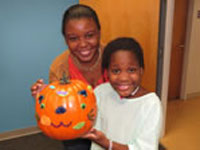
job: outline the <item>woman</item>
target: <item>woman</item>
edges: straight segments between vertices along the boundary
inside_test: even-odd
[[[60,55],[55,59],[50,67],[49,78],[50,83],[57,80],[61,80],[63,73],[67,75],[71,79],[79,79],[91,85],[95,88],[99,84],[103,82],[104,80],[103,76],[101,72],[101,57],[103,49],[100,45],[100,33],[101,27],[97,16],[94,10],[87,6],[78,4],[72,6],[64,13],[62,25],[62,32],[69,49]],[[66,150],[86,150],[90,149],[90,141],[83,139],[78,139],[74,140],[63,142]],[[39,79],[31,88],[32,96],[35,97],[36,95],[45,85],[42,79]]]

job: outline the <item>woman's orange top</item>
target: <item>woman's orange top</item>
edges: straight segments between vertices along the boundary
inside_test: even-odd
[[[69,50],[65,50],[61,55],[57,56],[55,60],[53,62],[50,67],[49,77],[49,81],[50,83],[54,81],[60,80],[63,76],[64,72],[66,76],[70,77],[70,79],[78,79],[83,81],[88,84],[89,84],[87,80],[84,77],[77,67],[75,65],[73,62],[72,58],[70,56],[70,52]],[[106,72],[105,72],[98,81],[97,85],[98,85],[107,81],[106,74]],[[93,88],[95,88],[94,86]]]

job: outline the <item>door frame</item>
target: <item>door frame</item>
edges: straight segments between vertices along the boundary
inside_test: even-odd
[[[175,0],[168,1],[166,0],[160,0],[160,21],[159,34],[158,53],[157,76],[156,91],[161,100],[161,101],[163,108],[163,124],[162,131],[161,135],[164,136],[165,132],[166,112],[167,108],[168,92],[169,77],[170,67],[171,48],[172,44],[172,38],[173,24],[174,12]]]
[[[170,69],[171,49],[172,45],[173,29],[174,9],[175,5],[175,0],[167,1],[169,0],[160,0],[160,19],[159,36],[158,53],[157,76],[156,91],[161,100],[161,101],[163,108],[163,121],[162,136],[164,136],[165,132],[166,111],[167,109],[168,95],[169,75]],[[189,37],[189,35],[191,31],[191,22],[190,17],[187,17],[187,21],[185,45],[183,62],[183,66],[182,80],[181,87],[180,98],[186,100],[187,97],[186,92],[186,86],[185,88],[186,82],[185,77],[187,68],[189,48],[188,49],[190,35]],[[193,8],[194,0],[189,0],[188,15],[192,12]]]

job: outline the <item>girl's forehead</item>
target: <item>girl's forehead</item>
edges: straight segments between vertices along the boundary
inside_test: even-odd
[[[132,59],[137,57],[136,56],[134,52],[130,50],[128,50],[120,49],[111,54],[111,58],[114,57],[119,57],[119,59],[121,59],[125,57],[126,58],[130,58],[131,56]]]
[[[111,63],[110,61],[111,64],[116,63],[120,64],[124,63],[122,64],[127,63],[127,64],[134,63],[138,63],[138,59],[136,57],[135,53],[131,51],[123,50],[119,50],[113,53],[112,54],[110,59]]]

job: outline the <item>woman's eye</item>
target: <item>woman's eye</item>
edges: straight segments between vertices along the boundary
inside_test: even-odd
[[[86,38],[91,38],[95,35],[92,33],[88,33],[90,34],[86,34]]]
[[[69,37],[68,40],[71,41],[75,41],[79,39],[76,37]]]

